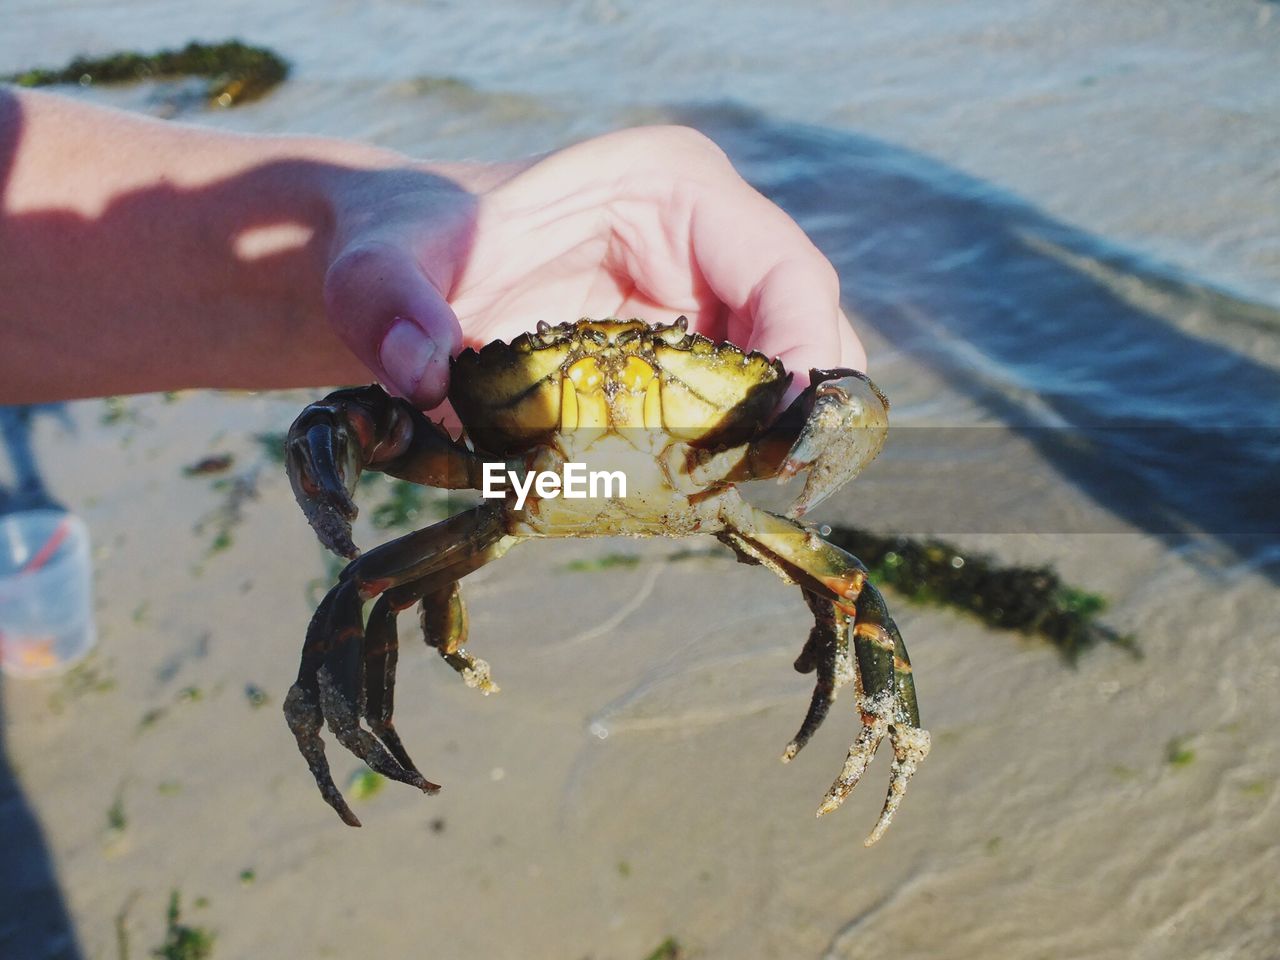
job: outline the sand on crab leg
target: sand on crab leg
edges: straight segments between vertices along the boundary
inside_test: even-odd
[[[862,726],[842,769],[817,810],[819,817],[838,808],[858,783],[883,739],[888,736],[895,754],[888,792],[880,817],[866,842],[869,846],[883,835],[900,803],[909,780],[931,747],[928,731],[921,729],[910,663],[900,635],[878,590],[868,582],[866,568],[856,559],[793,520],[756,508],[734,495],[725,497],[721,507],[727,538],[739,549],[791,582],[799,582],[815,615],[815,631],[796,665],[799,670],[812,666],[819,672],[814,697],[804,723],[783,754],[784,763],[793,759],[826,716],[827,710],[842,686],[854,680]]]

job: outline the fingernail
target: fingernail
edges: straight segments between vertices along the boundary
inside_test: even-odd
[[[389,385],[404,396],[412,396],[421,381],[427,365],[437,349],[434,341],[413,321],[405,318],[397,318],[383,339],[379,352],[379,361],[391,381]]]

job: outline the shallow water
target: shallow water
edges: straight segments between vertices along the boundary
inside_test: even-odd
[[[185,530],[201,507],[171,479],[222,432],[279,429],[304,397],[143,403],[148,423],[123,450],[89,403],[71,407],[79,437],[39,425],[47,482],[114,544],[100,618],[120,689],[48,713],[49,688],[7,688],[8,744],[24,788],[3,828],[30,843],[27,802],[40,820],[85,956],[111,956],[111,920],[132,887],[158,905],[174,883],[210,892],[222,957],[365,951],[390,958],[430,941],[435,956],[637,957],[674,933],[699,956],[1268,956],[1277,930],[1277,760],[1273,615],[1280,558],[1280,230],[1280,15],[1273,4],[929,3],[578,3],[229,3],[192,11],[169,3],[5,3],[0,72],[92,54],[236,36],[275,48],[295,64],[291,81],[258,105],[208,113],[183,85],[74,92],[97,100],[227,128],[353,136],[437,158],[520,156],[627,123],[674,120],[706,130],[750,179],[797,217],[839,269],[846,303],[869,344],[874,375],[894,401],[894,433],[883,459],[826,511],[883,529],[946,533],[1015,561],[1055,562],[1069,578],[1112,595],[1117,625],[1139,631],[1148,659],[1137,665],[1103,650],[1069,673],[1049,653],[937,612],[906,611],[903,620],[938,745],[888,838],[868,854],[857,845],[882,781],[815,832],[808,816],[844,746],[832,732],[781,773],[772,761],[806,699],[788,664],[804,620],[798,600],[716,559],[669,565],[651,544],[639,569],[569,577],[532,549],[467,582],[476,622],[507,690],[482,704],[416,659],[402,672],[446,711],[402,697],[402,721],[447,767],[450,789],[430,811],[390,790],[375,802],[385,826],[340,836],[314,797],[274,710],[246,715],[236,691],[246,678],[283,691],[307,610],[301,581],[323,572],[281,484],[267,484],[235,549],[191,575],[200,545],[175,546],[148,522]],[[96,821],[125,783],[136,822],[125,848],[103,846]],[[171,705],[175,689],[192,682],[231,690],[181,714]],[[177,718],[140,740],[136,716],[161,704]],[[32,852],[12,884],[49,892]],[[1163,753],[1186,737],[1200,762],[1173,770]],[[251,858],[260,878],[250,899],[230,879]],[[686,569],[721,592],[685,603]],[[156,798],[157,782],[192,781],[180,800]],[[438,812],[451,826],[438,842],[422,826]],[[534,612],[513,637],[510,609]],[[55,749],[82,764],[72,778]],[[160,915],[135,921],[145,939]]]

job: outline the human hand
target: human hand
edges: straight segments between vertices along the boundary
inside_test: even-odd
[[[791,390],[799,391],[811,366],[865,368],[865,353],[839,305],[838,275],[792,219],[742,180],[719,148],[697,131],[676,127],[648,127],[614,132],[525,163],[485,167],[464,165],[423,167],[420,175],[374,179],[349,192],[337,209],[336,254],[326,276],[325,301],[330,320],[349,347],[391,389],[427,410],[443,401],[448,387],[449,357],[463,347],[512,337],[544,321],[553,325],[583,316],[632,318],[666,322],[687,314],[692,330],[779,358],[798,377]]]

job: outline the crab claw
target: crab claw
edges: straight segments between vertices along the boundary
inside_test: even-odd
[[[286,467],[295,496],[307,519],[326,548],[349,559],[359,554],[351,536],[352,523],[359,511],[351,495],[367,460],[367,450],[375,433],[374,414],[352,390],[349,398],[344,391],[306,408],[290,427],[286,442]]]
[[[889,736],[895,754],[890,783],[880,816],[864,844],[869,847],[876,843],[888,828],[903,798],[909,781],[930,750],[931,740],[928,732],[908,725],[899,726],[888,723],[884,717],[864,717],[864,725],[857,740],[851,748],[842,771],[829,789],[817,811],[817,816],[821,817],[839,808],[856,786],[886,734]]]
[[[799,436],[784,460],[779,473],[779,482],[785,482],[803,470],[809,470],[803,490],[788,512],[792,518],[802,516],[855,476],[878,455],[884,443],[888,427],[888,400],[865,374],[850,370],[811,370],[813,399],[811,410]]]

